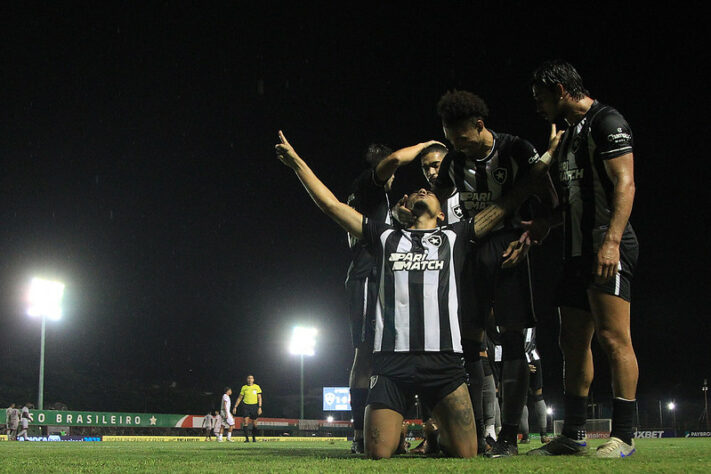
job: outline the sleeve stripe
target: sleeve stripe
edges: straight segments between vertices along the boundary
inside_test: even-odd
[[[625,147],[624,147],[612,150],[601,152],[600,151],[600,155],[602,155],[614,153],[622,151],[631,150],[632,150],[632,147],[631,146],[627,146]]]

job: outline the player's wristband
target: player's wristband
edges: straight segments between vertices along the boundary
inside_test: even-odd
[[[547,151],[541,156],[539,161],[549,166],[551,164],[552,160],[552,156],[549,151]]]

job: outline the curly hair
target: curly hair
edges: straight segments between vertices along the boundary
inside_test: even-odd
[[[437,105],[437,112],[445,125],[452,125],[468,119],[479,120],[488,118],[489,112],[488,106],[482,98],[470,92],[466,91],[452,90],[454,91],[447,91],[440,99]]]
[[[369,145],[366,150],[364,154],[364,160],[370,167],[375,168],[381,161],[392,153],[392,149],[387,146],[382,144],[378,144],[374,143]]]

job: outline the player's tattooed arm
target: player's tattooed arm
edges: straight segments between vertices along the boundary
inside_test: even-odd
[[[617,272],[620,258],[619,247],[623,234],[632,210],[635,192],[633,157],[632,152],[619,157],[607,160],[603,162],[608,175],[614,186],[612,205],[613,210],[609,226],[597,255],[595,273],[596,277],[605,280],[614,277]]]
[[[279,131],[280,142],[275,146],[277,158],[284,164],[293,170],[316,205],[328,216],[353,236],[359,239],[363,237],[362,215],[346,204],[339,201],[335,196],[319,179],[308,166],[304,160],[299,156],[281,131]]]
[[[441,142],[434,140],[430,140],[419,144],[397,150],[392,153],[380,162],[375,169],[375,175],[379,183],[385,183],[390,179],[398,168],[411,162],[426,148],[432,145],[437,144],[444,146]]]

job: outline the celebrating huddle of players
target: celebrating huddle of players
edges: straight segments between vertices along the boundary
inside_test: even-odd
[[[401,425],[416,396],[431,417],[426,434],[427,451],[458,457],[482,455],[495,458],[518,454],[517,439],[529,390],[532,358],[530,330],[536,323],[531,294],[529,247],[545,239],[551,227],[563,225],[563,270],[560,282],[543,282],[539,286],[555,288],[560,311],[560,345],[565,361],[563,433],[528,455],[577,455],[588,453],[585,430],[588,393],[593,375],[591,340],[595,333],[611,365],[614,398],[611,436],[593,454],[607,458],[627,457],[635,452],[632,426],[638,371],[630,335],[630,285],[638,253],[637,240],[629,221],[634,195],[632,134],[620,112],[591,98],[574,66],[559,60],[544,63],[533,73],[530,85],[538,112],[552,124],[548,150],[541,156],[526,139],[487,129],[488,106],[481,98],[465,90],[444,93],[437,107],[450,149],[436,140],[393,151],[381,146],[370,146],[366,158],[372,166],[357,179],[347,204],[339,201],[311,170],[280,131],[276,152],[280,161],[293,170],[318,207],[349,233],[352,256],[347,282],[355,357],[350,382],[355,434],[354,449],[373,459],[388,458],[401,450]],[[501,432],[492,444],[485,442],[486,371],[487,335],[500,345]],[[418,159],[431,188],[416,190],[394,203],[388,195],[397,169]],[[556,131],[556,122],[567,124],[565,131]]]

